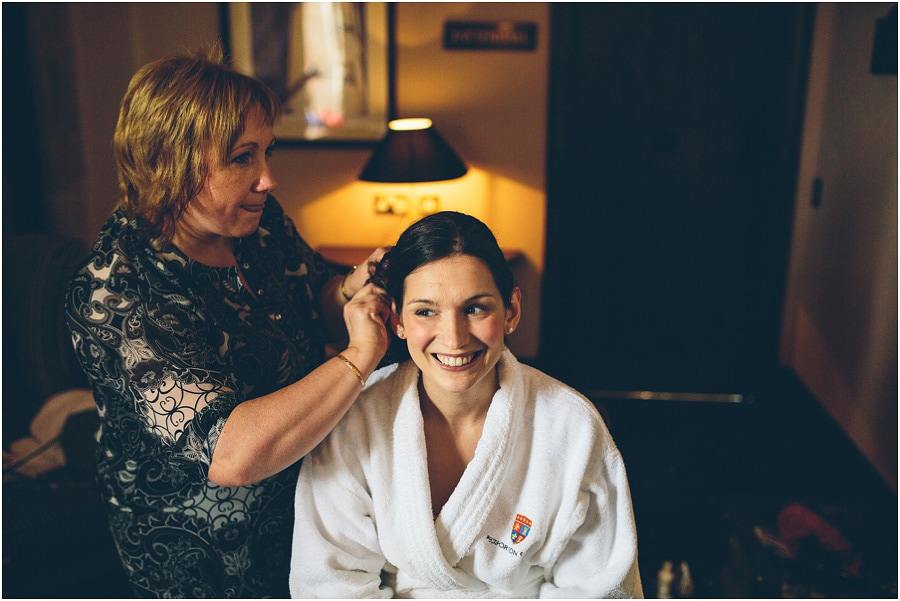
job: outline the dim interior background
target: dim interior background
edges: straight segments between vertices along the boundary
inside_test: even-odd
[[[428,116],[470,167],[466,177],[417,189],[415,195],[440,197],[440,208],[466,211],[488,222],[504,248],[518,251],[512,268],[524,292],[524,317],[509,346],[522,358],[578,386],[605,410],[633,481],[645,591],[652,597],[663,560],[690,561],[697,591],[770,596],[803,567],[814,584],[841,573],[828,587],[864,585],[873,596],[896,594],[897,378],[897,77],[870,72],[876,25],[893,4],[681,5],[620,5],[464,2],[392,4],[395,116]],[[109,144],[121,96],[134,69],[174,50],[207,46],[222,36],[222,6],[216,3],[4,4],[4,240],[22,234],[68,235],[89,243],[115,203],[117,188]],[[11,492],[4,483],[4,596],[91,596],[109,566],[90,555],[110,556],[90,489],[70,486],[77,498],[56,499],[72,513],[25,519],[20,506],[40,509],[50,496],[39,481]],[[313,247],[388,245],[421,212],[416,204],[404,215],[374,213],[372,199],[385,188],[357,181],[371,146],[282,146],[273,157],[279,199]],[[861,551],[868,581],[854,581],[839,562],[790,563],[755,527],[776,531],[778,511],[796,501],[830,520]],[[444,23],[451,20],[495,23],[509,20],[536,24],[537,47],[527,51],[453,50],[442,47]],[[625,399],[620,390],[741,394],[741,403]],[[4,358],[4,425],[17,423],[17,383]],[[8,297],[16,291],[4,267],[4,352],[7,358]],[[771,79],[778,84],[750,99],[733,92]],[[62,576],[54,580],[42,576],[51,559]],[[15,435],[4,427],[4,449]],[[809,582],[793,592],[816,592]]]

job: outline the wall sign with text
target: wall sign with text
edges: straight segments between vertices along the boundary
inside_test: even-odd
[[[447,21],[444,27],[444,49],[473,50],[496,50],[529,51],[535,50],[537,41],[537,24],[533,22],[523,22],[501,21],[491,22]]]

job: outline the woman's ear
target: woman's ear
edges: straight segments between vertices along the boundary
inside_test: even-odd
[[[396,303],[392,301],[391,308],[391,312],[389,319],[390,326],[398,338],[405,339],[405,331],[399,315],[396,310]]]
[[[517,286],[515,286],[511,294],[509,306],[506,308],[505,329],[505,333],[508,335],[514,332],[521,318],[521,289]]]

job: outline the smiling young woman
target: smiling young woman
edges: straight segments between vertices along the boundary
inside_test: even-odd
[[[385,258],[382,280],[394,305],[390,323],[411,359],[376,370],[357,403],[329,436],[311,453],[298,480],[290,591],[296,597],[592,597],[642,597],[637,560],[637,542],[629,489],[622,458],[595,407],[575,390],[518,361],[505,346],[504,337],[515,329],[521,316],[521,294],[492,232],[479,220],[461,213],[441,211],[410,225]]]
[[[511,294],[508,308],[484,261],[469,255],[454,255],[423,265],[407,276],[396,331],[399,338],[405,339],[411,356],[422,372],[422,388],[428,402],[438,405],[443,413],[449,415],[463,413],[470,408],[478,411],[478,404],[488,404],[498,385],[495,367],[505,347],[504,335],[518,324],[520,312],[520,292],[516,287]]]

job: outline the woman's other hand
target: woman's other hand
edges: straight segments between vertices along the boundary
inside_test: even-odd
[[[385,290],[369,282],[361,287],[343,307],[344,319],[349,338],[348,349],[355,349],[360,354],[359,359],[365,366],[359,368],[367,370],[374,369],[387,351],[390,340],[387,323],[391,312],[390,301]]]
[[[381,261],[385,253],[390,250],[390,246],[385,246],[377,248],[373,251],[363,264],[360,265],[347,275],[344,281],[344,290],[348,296],[352,297],[364,287],[374,273],[377,266]]]
[[[348,341],[348,323],[343,308],[365,286],[376,267],[390,247],[381,247],[374,250],[364,262],[343,276],[339,275],[331,279],[324,288],[320,301],[329,334],[329,341],[338,347]]]

